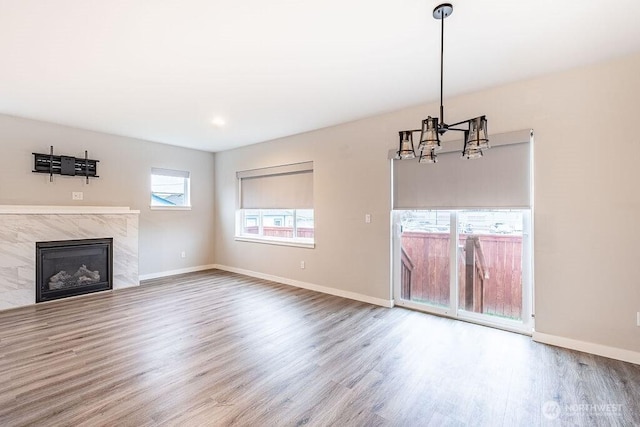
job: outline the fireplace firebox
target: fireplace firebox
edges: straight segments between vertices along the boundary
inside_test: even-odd
[[[113,285],[112,271],[113,267],[113,238],[102,238],[100,239],[92,239],[40,242],[36,242],[36,303],[112,289]]]

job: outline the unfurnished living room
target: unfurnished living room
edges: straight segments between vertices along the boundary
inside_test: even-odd
[[[550,1],[327,0],[323,1],[133,0],[0,1],[0,425],[5,426],[330,426],[640,426],[640,191],[640,131],[640,1]]]

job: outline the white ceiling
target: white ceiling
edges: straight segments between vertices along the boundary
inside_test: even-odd
[[[432,18],[432,10],[440,1],[428,0],[145,0],[0,0],[0,113],[48,121],[88,129],[210,151],[218,151],[316,129],[437,99],[439,88],[439,22]],[[445,100],[449,96],[640,51],[640,0],[460,0],[453,2],[453,15],[445,21]],[[210,123],[217,116],[224,118],[227,124],[220,129]]]

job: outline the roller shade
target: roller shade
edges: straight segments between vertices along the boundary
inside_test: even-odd
[[[173,170],[169,169],[157,168],[151,168],[151,174],[153,175],[157,175],[174,177],[189,178],[191,174],[187,171]]]
[[[501,208],[527,208],[531,206],[531,130],[526,130],[490,136],[492,148],[486,151],[481,159],[471,160],[461,159],[462,140],[445,143],[446,152],[438,152],[438,164],[420,164],[415,160],[393,161],[393,209],[424,209]]]
[[[240,209],[282,209],[286,208],[305,209],[313,209],[313,161],[294,164],[237,172],[240,186]]]

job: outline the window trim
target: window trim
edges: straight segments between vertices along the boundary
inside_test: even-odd
[[[305,248],[311,249],[315,248],[315,242],[311,243],[306,243],[298,240],[288,239],[281,239],[274,237],[247,237],[239,235],[234,236],[234,241],[257,243],[270,245],[285,246]]]
[[[160,206],[150,205],[149,208],[151,210],[157,210],[178,211],[189,211],[193,210],[191,205],[185,206],[187,205],[181,206]]]

